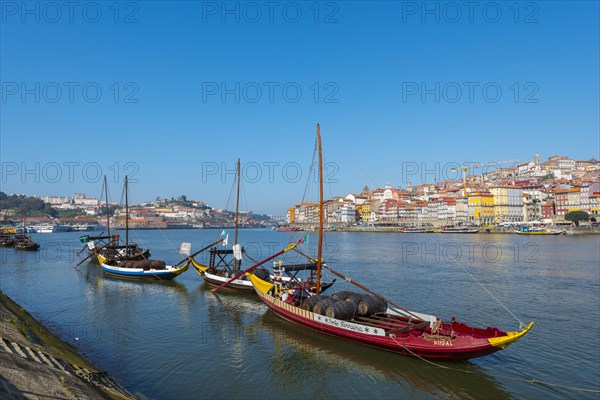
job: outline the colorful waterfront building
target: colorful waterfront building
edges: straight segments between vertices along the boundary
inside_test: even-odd
[[[290,207],[287,211],[287,223],[294,223],[296,222],[295,218],[295,214],[296,208],[294,207]]]
[[[468,196],[469,218],[470,222],[481,225],[493,224],[494,220],[494,197],[490,192],[477,192],[469,193]]]
[[[371,208],[372,202],[371,200],[367,200],[362,204],[360,217],[362,221],[366,222],[370,220],[371,216]]]
[[[490,191],[493,197],[494,221],[495,223],[508,222],[516,222],[523,221],[523,189],[520,187],[512,185],[495,185],[490,187]]]
[[[555,196],[556,214],[560,219],[564,218],[564,215],[571,211],[579,211],[581,208],[580,199],[581,201],[580,192],[580,188],[573,188],[571,189],[560,189],[555,192]]]

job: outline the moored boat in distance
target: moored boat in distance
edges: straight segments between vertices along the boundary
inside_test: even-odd
[[[565,230],[559,231],[553,231],[538,227],[521,227],[520,229],[512,231],[515,233],[522,235],[565,235],[566,231]]]
[[[128,198],[128,178],[126,175],[125,180],[125,207],[126,211],[125,220],[126,224],[125,229],[125,245],[122,250],[115,253],[102,254],[100,251],[96,251],[96,255],[103,270],[106,275],[126,279],[142,279],[165,280],[172,279],[184,272],[189,268],[190,261],[180,263],[174,266],[167,265],[165,261],[160,260],[138,259],[131,259],[137,256],[137,252],[131,253],[131,249],[138,249],[131,246],[129,242],[129,231],[128,227],[129,223]],[[113,244],[112,240],[109,245]]]
[[[28,232],[39,233],[45,233],[64,232],[68,232],[72,230],[71,226],[62,224],[42,223],[41,224],[31,225],[27,227]]]
[[[70,225],[70,229],[73,231],[90,231],[94,230],[97,226],[98,225],[89,224],[86,223],[82,224],[76,224]]]
[[[16,250],[27,251],[37,251],[40,247],[37,242],[33,241],[31,237],[27,235],[26,220],[26,212],[27,211],[23,210],[22,217],[22,221],[20,227],[17,231],[14,236],[14,241],[13,246]]]
[[[278,227],[274,229],[281,232],[292,232],[303,231],[304,229],[299,227],[281,226]]]
[[[322,258],[323,212],[323,185],[320,128],[317,124],[317,139],[319,155],[319,232],[318,255],[316,259],[316,273],[310,269],[305,269],[310,275],[308,280],[298,276],[299,270],[288,270],[276,262],[273,269],[276,278],[271,281],[264,279],[256,274],[248,272],[250,278],[259,297],[275,314],[293,323],[333,336],[405,355],[428,359],[461,360],[484,356],[505,348],[525,335],[533,327],[533,322],[527,325],[520,324],[519,331],[506,332],[494,327],[478,328],[456,321],[454,317],[448,322],[444,322],[435,316],[406,310],[324,264]],[[371,295],[347,291],[338,292],[330,296],[321,295],[321,271],[322,267]],[[283,274],[287,274],[291,281],[285,283],[282,278]],[[316,279],[316,284],[311,283],[313,275]]]
[[[452,233],[467,234],[471,234],[478,233],[479,229],[478,228],[468,227],[444,227],[438,232],[443,233]]]
[[[19,234],[15,235],[13,247],[17,250],[28,251],[37,251],[40,247],[38,243],[32,240],[32,238],[25,234]]]
[[[17,232],[17,228],[15,227],[0,227],[0,247],[13,247],[15,242],[15,235]]]

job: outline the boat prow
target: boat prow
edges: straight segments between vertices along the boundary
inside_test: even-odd
[[[518,340],[531,330],[535,322],[531,322],[520,331],[518,332],[506,332],[506,335],[498,337],[492,338],[487,339],[491,345],[495,347],[499,347],[500,349],[504,349],[510,345]]]

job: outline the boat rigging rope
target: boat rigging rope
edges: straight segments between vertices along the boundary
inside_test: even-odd
[[[575,391],[591,393],[600,393],[600,390],[596,389],[581,388],[558,384],[555,384],[531,378],[513,366],[511,366],[523,375],[526,379],[519,378],[507,375],[495,375],[507,379],[547,386],[551,389],[560,393],[556,388],[566,389]],[[395,343],[413,356],[416,357],[429,364],[443,369],[450,370],[472,374],[477,373],[477,371],[468,370],[463,368],[450,367],[424,358],[415,353],[399,342],[393,337],[389,336]]]
[[[466,273],[486,292],[499,304],[513,317],[519,322],[519,330],[522,330],[526,325],[501,301],[495,296],[470,272],[459,262],[453,258],[449,258],[457,265]],[[434,238],[430,234],[426,232],[426,235],[434,242],[438,245],[442,244]]]

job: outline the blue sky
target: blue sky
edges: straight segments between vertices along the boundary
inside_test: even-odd
[[[599,2],[504,2],[478,2],[471,11],[461,2],[289,2],[172,2],[139,2],[113,2],[80,2],[71,10],[61,2],[2,2],[0,36],[2,192],[65,196],[77,192],[100,195],[100,175],[108,174],[114,201],[118,199],[124,173],[135,173],[131,193],[135,202],[184,194],[218,207],[226,207],[233,176],[221,169],[232,170],[238,156],[246,167],[245,197],[248,209],[279,215],[302,198],[317,122],[321,123],[325,156],[333,182],[326,186],[326,195],[342,194],[388,183],[397,186],[454,177],[444,165],[505,160],[530,160],[536,152],[544,158],[558,153],[579,159],[599,158]],[[303,175],[296,179],[298,165]]]

